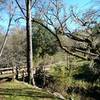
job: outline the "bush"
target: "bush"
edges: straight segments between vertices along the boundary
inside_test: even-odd
[[[65,74],[66,70],[65,72],[65,66],[63,65],[57,65],[53,66],[51,70],[50,75],[52,75],[52,78],[54,83],[53,84],[49,84],[49,88],[52,90],[56,92],[63,93],[66,87],[66,72]]]

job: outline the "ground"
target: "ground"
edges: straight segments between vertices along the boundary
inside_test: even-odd
[[[27,83],[17,81],[14,81],[10,82],[0,83],[0,100],[59,100],[59,99],[55,97],[51,94],[47,92],[44,90],[38,88],[34,88],[33,86],[27,84]]]

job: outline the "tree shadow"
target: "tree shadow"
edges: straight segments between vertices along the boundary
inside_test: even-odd
[[[78,94],[83,98],[80,100],[100,100],[100,88],[98,87],[93,87],[85,89],[86,88],[76,87],[68,87],[66,90],[67,93],[69,94],[76,93],[74,94]],[[86,99],[87,98],[89,99]]]
[[[40,91],[34,90],[31,88],[15,89],[4,88],[6,89],[2,88],[0,88],[0,95],[4,95],[15,96],[21,96],[30,97],[43,98],[54,98],[54,96],[49,94],[47,94],[43,92],[43,93]]]
[[[93,87],[83,88],[85,87],[72,86],[74,87],[71,86],[69,87],[68,87],[66,91],[67,91],[67,93],[73,94],[71,93],[80,94],[78,95],[82,96],[82,98],[86,98],[84,99],[81,100],[100,100],[100,87],[95,86]],[[79,68],[77,73],[73,75],[73,78],[76,80],[82,80],[93,84],[94,83],[97,81],[97,78],[98,80],[100,75],[99,74],[95,74],[88,66],[90,65],[88,64],[84,64],[83,66],[79,66],[81,67]],[[85,97],[89,97],[89,99],[86,99],[87,98]]]
[[[96,82],[96,81],[99,77],[100,75],[98,74],[96,74],[91,70],[90,69],[88,66],[90,65],[88,64],[83,64],[85,65],[81,66],[80,67],[78,70],[77,74],[75,74],[74,73],[73,78],[77,80],[81,80],[86,81],[92,83]]]

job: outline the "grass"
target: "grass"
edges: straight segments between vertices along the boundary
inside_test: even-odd
[[[89,81],[89,79],[93,79],[92,75],[93,73],[91,74],[87,65],[88,65],[89,62],[87,61],[77,61],[77,60],[76,58],[75,66],[73,66],[69,67],[69,70],[68,68],[68,66],[67,68],[68,70],[63,70],[66,68],[66,66],[67,65],[62,64],[64,65],[60,64],[62,65],[56,65],[52,67],[51,68],[49,72],[50,72],[50,74],[54,76],[57,81],[56,80],[56,85],[54,86],[58,86],[57,89],[58,90],[64,90],[64,92],[63,92],[65,97],[69,99],[67,100],[100,100],[100,81],[98,82],[94,81],[94,82]],[[78,75],[81,78],[77,78],[74,76]],[[84,77],[81,77],[80,74],[81,72]],[[65,83],[65,87],[62,86],[64,86],[63,83]],[[60,87],[61,89],[59,89]]]
[[[36,88],[32,88],[34,87],[26,83],[17,81],[13,81],[15,82],[9,82],[1,83],[0,86],[0,100],[59,100],[59,99],[55,97],[51,94],[47,92],[44,90]]]

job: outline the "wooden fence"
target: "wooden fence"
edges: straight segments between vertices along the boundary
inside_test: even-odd
[[[19,68],[15,67],[12,67],[8,68],[0,68],[0,79],[10,78],[14,78],[12,79],[17,78],[23,78],[27,76],[27,68],[25,67],[21,67]]]
[[[15,79],[16,78],[17,79],[22,78],[23,80],[25,76],[26,78],[27,74],[27,67],[11,67],[7,68],[0,68],[0,80],[3,79],[11,78]],[[47,71],[51,68],[50,67],[56,64],[60,64],[61,63],[55,63],[55,64],[43,65],[44,70]],[[35,74],[36,68],[33,69],[33,74]]]

